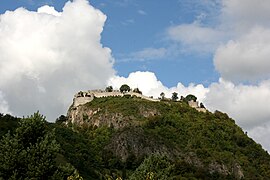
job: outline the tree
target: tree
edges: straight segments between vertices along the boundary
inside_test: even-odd
[[[204,104],[201,102],[200,104],[200,108],[205,108]]]
[[[164,180],[171,179],[169,178],[174,168],[174,166],[166,156],[154,155],[152,155],[148,157],[144,159],[144,160],[140,165],[129,178],[131,180],[144,179],[148,180],[152,180],[157,179]]]
[[[55,124],[56,122],[56,124],[60,124],[67,121],[69,119],[64,115],[60,115],[56,120]]]
[[[172,99],[173,101],[177,101],[178,97],[178,93],[174,92],[172,94]]]
[[[161,92],[160,96],[162,101],[163,100],[165,99],[165,93],[163,92]]]
[[[38,113],[36,113],[28,118],[24,118],[19,121],[18,127],[12,136],[11,133],[7,133],[0,142],[0,179],[62,179],[72,174],[72,171],[74,171],[74,167],[68,169],[63,166],[57,166],[55,162],[56,155],[59,151],[60,146],[58,144],[55,139],[54,131],[50,131],[44,117]],[[64,169],[68,171],[68,172],[61,171]]]
[[[107,86],[109,87],[106,87],[105,91],[108,92],[112,92],[113,91],[113,87],[111,86]]]
[[[120,88],[120,92],[125,93],[125,92],[129,92],[130,91],[130,87],[126,84],[123,84]]]
[[[188,101],[186,102],[191,101],[193,100],[195,103],[197,101],[197,97],[191,94],[190,94],[185,97],[185,101]]]
[[[138,89],[140,88],[136,88],[132,91],[136,93],[142,94],[142,92]]]

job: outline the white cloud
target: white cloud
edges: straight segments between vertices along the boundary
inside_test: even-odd
[[[220,73],[223,78],[234,81],[256,81],[270,78],[270,63],[269,59],[270,55],[270,29],[260,28],[262,27],[256,27],[249,32],[238,39],[230,41],[225,45],[218,48],[215,54],[214,61],[215,67]]]
[[[5,99],[3,94],[0,90],[0,113],[4,113],[5,114],[10,113],[8,114],[12,113],[9,111],[9,107],[8,103]]]
[[[37,12],[40,13],[44,13],[56,16],[62,16],[60,15],[62,14],[54,9],[56,8],[46,5],[44,6],[43,6],[39,8],[38,8]]]
[[[206,106],[213,111],[213,110],[217,109],[227,113],[236,120],[237,124],[246,129],[250,129],[256,126],[260,125],[264,123],[269,122],[270,116],[269,106],[270,102],[270,80],[261,82],[259,85],[236,85],[231,82],[220,79],[218,83],[214,83],[209,86],[209,91],[206,95],[205,102]]]
[[[16,116],[28,115],[38,110],[42,113],[47,116],[49,120],[53,120],[61,113],[65,114],[68,107],[71,103],[74,93],[82,89],[100,88],[104,87],[107,80],[114,74],[113,63],[113,59],[111,55],[111,50],[105,47],[100,43],[101,35],[106,17],[103,13],[89,5],[87,0],[77,0],[66,3],[62,12],[58,14],[54,9],[46,6],[39,9],[39,12],[29,11],[23,8],[16,9],[15,11],[9,11],[0,16],[0,74],[1,78],[0,85],[0,90],[4,93],[10,109]]]
[[[254,27],[255,26],[262,26],[269,27],[270,25],[269,19],[270,13],[270,1],[266,0],[260,0],[256,1],[252,0],[222,0],[222,4],[223,6],[221,16],[222,26],[226,26],[241,34],[244,32],[249,31],[249,29]]]
[[[222,0],[223,7],[220,17],[220,24],[217,26],[225,31],[231,31],[233,35],[231,37],[230,41],[224,42],[224,44],[217,49],[215,53],[214,62],[216,68],[220,73],[222,77],[228,80],[236,82],[258,82],[258,81],[270,78],[269,62],[270,42],[270,24],[269,20],[270,12],[270,1],[266,0],[252,1],[254,0]]]
[[[181,44],[181,48],[185,48],[185,51],[191,52],[210,53],[214,51],[224,40],[226,34],[223,32],[219,30],[208,27],[204,27],[200,24],[195,22],[196,23],[188,24],[182,24],[177,26],[173,26],[168,29],[167,32],[168,37],[173,41]]]
[[[269,139],[270,135],[270,124],[269,122],[260,126],[258,126],[250,130],[249,129],[248,135],[253,138],[256,142],[260,142],[260,143],[263,147],[263,148],[268,150],[269,153],[270,149]]]

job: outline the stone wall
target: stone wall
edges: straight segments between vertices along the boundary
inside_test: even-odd
[[[80,105],[86,104],[87,103],[93,100],[95,98],[92,96],[90,97],[77,97],[73,99],[73,106],[76,107]]]
[[[202,112],[207,112],[206,108],[203,108],[199,106],[199,102],[198,101],[194,101],[192,100],[188,102],[189,106],[196,109],[197,111]]]
[[[156,99],[148,97],[138,93],[133,92],[121,93],[120,91],[116,91],[108,92],[100,90],[92,90],[84,92],[81,91],[76,94],[75,95],[73,101],[73,106],[76,107],[80,105],[82,105],[92,101],[94,98],[109,97],[115,97],[117,96],[122,97],[125,95],[129,95],[134,96],[151,101],[157,102],[161,101],[158,99]]]
[[[189,106],[195,108],[199,108],[198,102],[196,101],[190,100],[192,101],[188,101]]]

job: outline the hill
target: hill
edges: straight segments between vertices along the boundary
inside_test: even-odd
[[[89,146],[97,148],[97,157],[102,157],[101,165],[107,172],[101,172],[113,177],[115,173],[122,177],[138,177],[145,179],[151,172],[155,179],[167,179],[171,178],[176,179],[186,178],[211,179],[259,179],[270,178],[270,156],[260,145],[255,142],[244,133],[241,128],[236,125],[234,120],[230,118],[224,113],[217,111],[215,113],[207,112],[206,113],[200,112],[190,107],[184,102],[163,101],[159,102],[153,102],[135,97],[127,96],[122,97],[113,97],[97,98],[90,102],[77,107],[70,106],[67,117],[67,124],[80,132],[83,131],[90,143],[95,143]]]
[[[227,114],[217,111],[215,113],[198,111],[184,102],[162,101],[156,102],[129,96],[121,97],[107,97],[95,98],[90,102],[77,106],[71,105],[66,116],[62,115],[54,123],[46,124],[55,136],[60,148],[56,156],[56,165],[68,163],[85,179],[163,179],[270,179],[270,156],[260,145],[255,142],[244,133]],[[18,126],[18,119],[8,115],[0,115],[0,126],[5,134],[9,128],[13,130]]]

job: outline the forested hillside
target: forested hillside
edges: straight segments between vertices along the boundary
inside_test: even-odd
[[[11,162],[18,161],[11,152],[18,153],[14,149],[30,149],[34,143],[36,147],[52,147],[47,151],[41,151],[42,148],[33,148],[28,155],[28,159],[35,161],[37,157],[46,157],[43,153],[53,154],[49,163],[54,169],[47,168],[51,174],[49,178],[55,177],[81,179],[152,179],[270,179],[270,156],[262,147],[247,136],[235,122],[224,113],[218,111],[214,113],[208,112],[199,112],[189,106],[184,102],[163,101],[159,102],[153,102],[133,97],[128,96],[124,97],[114,97],[98,98],[84,105],[75,108],[71,107],[68,112],[67,116],[60,116],[55,123],[47,123],[37,114],[20,120],[9,116],[1,115],[0,124],[2,135],[10,129],[10,133],[1,137],[0,156]],[[17,177],[22,170],[17,165],[18,171],[14,167],[7,176],[7,165],[0,165],[0,177],[7,179],[17,173]],[[12,145],[11,141],[20,144],[24,138],[35,137],[32,143],[19,146]],[[24,173],[29,171],[37,173],[27,173],[33,177],[38,174],[42,177],[42,172],[36,170],[34,164],[31,169],[24,168]],[[42,134],[35,130],[39,126],[43,127]],[[16,157],[24,159],[24,154],[17,153]],[[36,163],[28,160],[28,164]],[[23,160],[21,166],[26,166]]]

